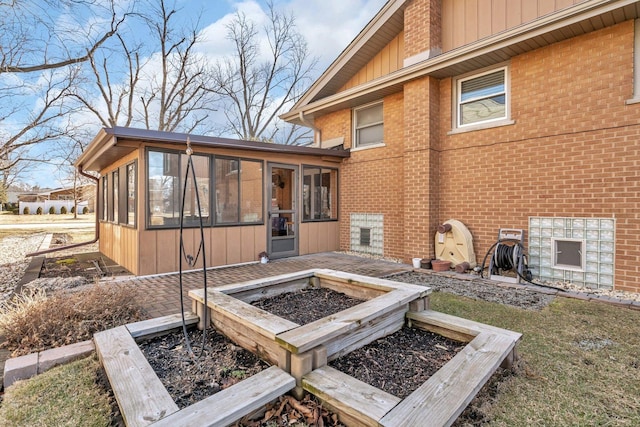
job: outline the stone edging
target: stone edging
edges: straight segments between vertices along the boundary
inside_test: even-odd
[[[82,358],[88,356],[95,351],[93,340],[88,340],[77,343],[60,347],[54,348],[40,352],[9,359],[5,362],[3,384],[5,389],[17,381],[30,378],[38,374],[40,374],[56,366],[71,362]]]

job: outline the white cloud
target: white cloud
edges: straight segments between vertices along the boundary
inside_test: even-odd
[[[385,4],[386,0],[290,0],[277,2],[274,7],[294,15],[298,31],[305,37],[312,55],[319,58],[319,63],[316,71],[318,75],[330,64],[355,37],[379,10]],[[265,13],[266,7],[265,3],[252,0],[227,2],[231,12],[225,14],[205,28],[201,32],[204,42],[200,49],[212,58],[219,57],[233,53],[233,46],[226,38],[227,31],[226,26],[231,22],[234,13],[238,12],[242,13],[260,29],[266,21],[267,17]]]
[[[357,1],[329,0],[318,1],[292,0],[289,7],[295,15],[298,28],[305,37],[312,53],[320,58],[320,67],[322,72],[339,55],[375,15],[386,2],[386,0],[361,0]]]

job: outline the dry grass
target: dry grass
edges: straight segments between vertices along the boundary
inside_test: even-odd
[[[140,304],[135,289],[115,284],[97,284],[79,291],[59,293],[47,298],[42,297],[38,291],[30,291],[0,309],[0,327],[5,339],[3,346],[12,351],[12,356],[18,356],[34,352],[91,339],[94,333],[124,324],[140,320],[144,317],[144,311]]]
[[[472,300],[443,293],[432,294],[432,309],[524,333],[518,348],[521,358],[519,374],[508,376],[489,390],[484,389],[471,410],[491,426],[539,425],[596,426],[640,426],[640,321],[640,312],[591,302],[560,298],[556,299],[550,306],[539,312],[525,311],[494,303]]]
[[[74,242],[90,241],[95,235],[95,214],[79,215],[74,219],[73,214],[57,215],[14,215],[8,212],[4,212],[0,214],[0,239],[8,236],[27,235],[45,232],[48,233],[65,233],[71,236]]]
[[[100,365],[94,356],[57,367],[27,381],[19,381],[6,390],[0,411],[0,425],[18,427],[37,426],[48,427],[79,426],[106,427],[111,425],[111,412],[110,397],[102,388],[97,386]]]
[[[80,223],[95,223],[95,214],[91,213],[86,215],[80,214],[75,220],[73,214],[35,215],[15,215],[10,212],[4,211],[0,213],[0,224],[12,224],[16,225],[23,224],[34,224],[51,223],[73,221]]]

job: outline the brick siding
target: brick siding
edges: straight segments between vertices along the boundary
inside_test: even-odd
[[[616,218],[615,288],[639,292],[640,254],[640,126],[638,122],[640,104],[624,104],[633,94],[633,20],[551,45],[513,58],[509,63],[512,125],[452,134],[452,78],[437,80],[430,76],[407,83],[403,93],[384,97],[385,147],[352,152],[352,157],[344,162],[341,173],[341,249],[348,249],[349,214],[353,212],[383,213],[385,226],[384,255],[409,261],[412,256],[432,256],[435,228],[439,223],[452,218],[462,221],[472,232],[478,264],[495,239],[499,228],[528,228],[529,216]],[[316,126],[322,129],[323,139],[344,135],[347,148],[351,146],[351,111],[343,110],[316,119]],[[410,45],[411,30],[405,26],[407,57],[425,48]],[[407,9],[424,6],[430,2],[413,1]]]

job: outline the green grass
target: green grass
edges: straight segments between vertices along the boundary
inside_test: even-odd
[[[95,357],[90,357],[55,368],[29,380],[17,382],[6,390],[0,411],[0,425],[19,427],[25,426],[56,427],[80,426],[85,427],[105,427],[111,425],[111,409],[108,396],[96,383],[100,366]]]
[[[486,412],[490,425],[501,426],[537,425],[542,426],[640,426],[640,312],[608,305],[571,299],[557,298],[550,306],[539,312],[522,310],[498,304],[472,300],[443,293],[433,293],[430,308],[450,314],[521,332],[524,336],[518,347],[520,371],[499,383],[495,398]]]

